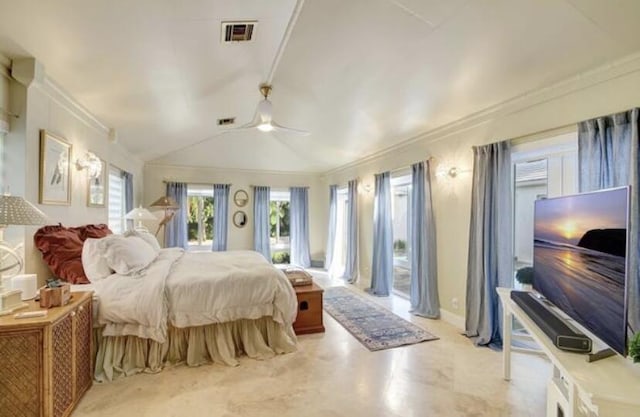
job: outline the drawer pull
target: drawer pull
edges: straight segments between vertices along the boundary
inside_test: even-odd
[[[81,312],[84,311],[84,306],[80,306],[78,310]]]
[[[76,313],[75,311],[72,311],[70,314],[71,317],[75,317]]]

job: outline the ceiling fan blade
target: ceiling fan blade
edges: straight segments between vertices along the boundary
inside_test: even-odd
[[[256,120],[250,122],[245,124],[228,130],[229,132],[245,130],[249,130],[256,129],[260,122]]]
[[[271,124],[275,130],[287,133],[290,133],[302,136],[306,136],[310,135],[310,132],[305,130],[297,129],[283,126],[278,124],[274,121],[272,119]]]

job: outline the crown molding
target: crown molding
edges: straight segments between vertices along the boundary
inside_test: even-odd
[[[91,127],[107,134],[109,133],[109,127],[107,126],[101,121],[89,110],[81,104],[62,87],[45,73],[42,83],[37,84],[46,95],[70,112],[82,120]]]
[[[204,166],[193,166],[174,164],[167,164],[155,162],[145,162],[144,168],[169,168],[193,171],[201,171],[205,170],[216,173],[225,174],[240,174],[263,175],[289,176],[308,177],[313,177],[317,178],[322,173],[318,172],[290,171],[260,170],[218,167]]]
[[[323,178],[379,160],[395,152],[405,150],[417,142],[434,143],[445,139],[450,136],[479,126],[499,117],[520,112],[527,109],[597,85],[636,72],[640,71],[640,52],[639,52],[580,73],[545,87],[528,91],[497,104],[486,108],[457,120],[407,138],[393,145],[367,155],[357,160],[326,171],[321,174]]]

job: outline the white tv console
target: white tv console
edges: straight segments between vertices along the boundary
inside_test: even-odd
[[[510,298],[511,288],[497,288],[503,307],[503,328],[504,332],[503,349],[503,368],[505,380],[511,380],[512,318],[515,317],[537,343],[554,366],[553,376],[547,387],[547,417],[640,417],[640,364],[636,364],[618,355],[590,363],[586,362],[586,355],[567,352],[556,348],[554,344],[517,304]],[[594,351],[598,346],[597,339],[585,329],[573,322],[571,323],[594,340]]]

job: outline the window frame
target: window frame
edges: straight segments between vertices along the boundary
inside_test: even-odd
[[[121,234],[126,231],[125,214],[125,185],[123,175],[123,170],[115,166],[110,164],[108,172],[108,193],[107,198],[108,204],[107,209],[108,227],[115,234]],[[119,208],[114,210],[115,205],[113,200],[117,197],[115,196],[119,196]],[[119,184],[120,191],[119,193],[115,193],[114,187]],[[119,217],[112,216],[115,210],[119,210]]]
[[[198,228],[197,232],[198,240],[193,243],[187,235],[188,251],[202,251],[211,250],[214,237],[213,224],[212,225],[212,232],[211,241],[206,240],[206,225],[205,227],[206,218],[203,217],[204,213],[204,202],[205,198],[211,198],[212,208],[212,224],[215,218],[215,209],[213,185],[209,186],[205,186],[196,184],[187,184],[187,209],[189,212],[190,208],[189,199],[194,197],[198,198],[198,211],[197,216],[198,224]],[[187,211],[186,222],[187,234],[188,232],[190,213]]]
[[[290,229],[289,232],[289,236],[280,236],[280,231],[281,221],[279,221],[276,226],[276,236],[272,237],[270,231],[269,235],[271,251],[273,252],[278,251],[284,251],[288,252],[290,249]],[[290,200],[291,202],[290,190],[286,189],[272,189],[270,193],[269,205],[270,209],[269,214],[269,218],[271,215],[271,205],[273,202],[280,203],[285,202],[289,203],[289,209],[288,213],[289,219],[289,228],[290,226]],[[269,220],[269,228],[272,226]]]

